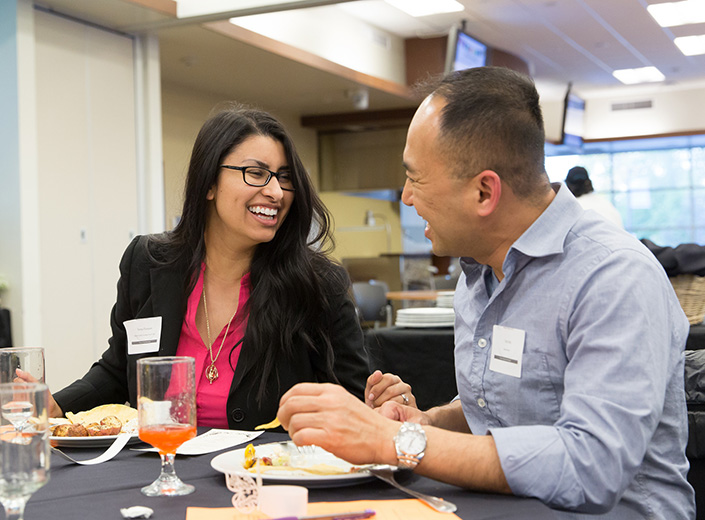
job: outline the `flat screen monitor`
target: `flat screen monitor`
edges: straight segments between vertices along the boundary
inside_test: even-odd
[[[562,144],[575,147],[581,147],[583,143],[584,131],[584,123],[585,101],[573,92],[572,92],[570,84],[564,100],[564,107],[562,131]]]
[[[477,67],[485,66],[487,63],[488,46],[468,34],[458,27],[453,27],[449,35],[445,69],[446,73],[454,71]]]

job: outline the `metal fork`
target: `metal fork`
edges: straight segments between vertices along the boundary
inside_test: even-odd
[[[451,513],[456,511],[457,507],[454,503],[447,501],[442,498],[432,496],[421,493],[408,488],[400,484],[395,480],[393,471],[390,466],[382,465],[377,465],[367,468],[369,472],[378,478],[390,484],[400,490],[423,501],[433,508],[440,512],[447,513]]]

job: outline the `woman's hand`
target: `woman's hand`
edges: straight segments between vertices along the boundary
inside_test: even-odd
[[[39,381],[29,373],[18,368],[16,371],[16,376],[13,382],[19,383],[23,382],[28,383],[36,383]],[[49,412],[49,416],[53,418],[59,418],[64,417],[64,413],[56,402],[52,395],[50,393]]]
[[[401,380],[399,376],[389,373],[384,374],[380,371],[376,370],[368,378],[365,390],[365,403],[372,408],[377,408],[381,406],[386,402],[393,401],[403,405],[409,406],[416,408],[416,400],[409,385]]]

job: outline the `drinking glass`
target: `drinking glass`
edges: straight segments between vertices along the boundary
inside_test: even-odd
[[[50,397],[48,387],[41,383],[2,383],[0,387],[0,501],[4,507],[7,520],[22,520],[26,503],[30,496],[49,480],[50,455],[48,413],[48,405]]]
[[[190,357],[151,357],[139,359],[137,363],[137,377],[139,436],[141,440],[150,444],[158,449],[161,459],[161,475],[151,484],[141,489],[142,493],[148,496],[179,496],[189,494],[195,490],[194,486],[182,482],[175,473],[174,464],[175,452],[182,443],[196,436],[195,360]]]
[[[45,383],[45,372],[44,351],[44,347],[11,347],[9,348],[0,348],[0,383],[8,383],[13,382],[16,377],[16,369],[18,368],[27,372],[39,382]]]

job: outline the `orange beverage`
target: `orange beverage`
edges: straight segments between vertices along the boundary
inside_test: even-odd
[[[196,425],[189,425],[175,424],[173,425],[157,425],[142,427],[139,428],[139,438],[143,441],[151,445],[159,450],[160,454],[174,454],[179,446],[188,440],[196,436]]]

